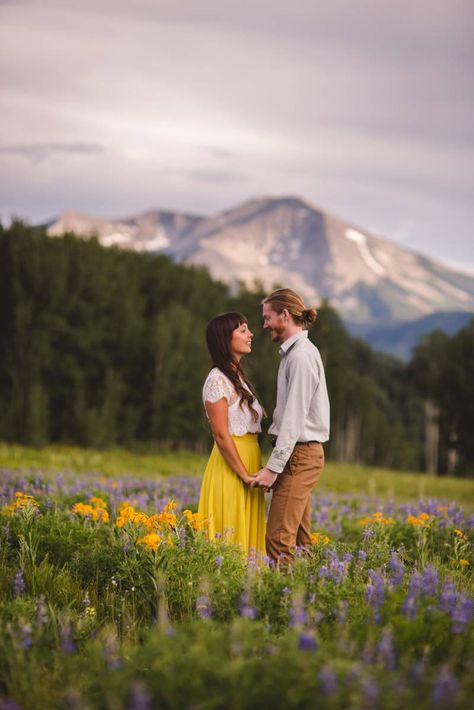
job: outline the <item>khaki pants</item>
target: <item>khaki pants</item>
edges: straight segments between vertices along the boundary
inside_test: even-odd
[[[267,523],[266,540],[266,546],[267,554],[271,559],[285,567],[293,560],[296,545],[308,551],[311,545],[311,537],[310,516],[311,493],[321,474],[324,466],[324,453],[322,445],[317,442],[307,444],[297,444],[282,473],[278,475],[274,485]]]

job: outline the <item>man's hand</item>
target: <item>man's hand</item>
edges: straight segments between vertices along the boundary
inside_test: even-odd
[[[272,487],[276,480],[277,474],[273,472],[269,469],[264,467],[254,476],[251,485],[253,487],[260,487],[267,491]]]

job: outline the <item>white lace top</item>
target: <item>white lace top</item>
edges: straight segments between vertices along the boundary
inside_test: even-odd
[[[222,371],[217,368],[213,368],[210,372],[204,384],[202,394],[204,405],[206,401],[213,403],[225,397],[228,403],[228,422],[229,434],[237,436],[242,436],[247,433],[257,433],[261,432],[261,421],[263,414],[263,410],[258,400],[254,401],[253,408],[258,412],[258,420],[254,421],[251,411],[246,403],[240,408],[240,399],[232,383],[229,379]]]

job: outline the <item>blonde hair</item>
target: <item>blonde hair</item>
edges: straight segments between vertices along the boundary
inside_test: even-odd
[[[317,316],[317,311],[313,308],[309,308],[305,305],[303,300],[297,293],[290,289],[284,288],[274,291],[260,303],[270,305],[273,310],[279,314],[286,308],[292,317],[295,324],[304,326],[302,328],[307,328],[313,324]]]

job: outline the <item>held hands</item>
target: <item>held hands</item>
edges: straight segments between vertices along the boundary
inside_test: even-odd
[[[260,487],[267,491],[272,487],[276,480],[277,474],[272,472],[269,468],[264,467],[254,476],[252,478],[251,487]]]

